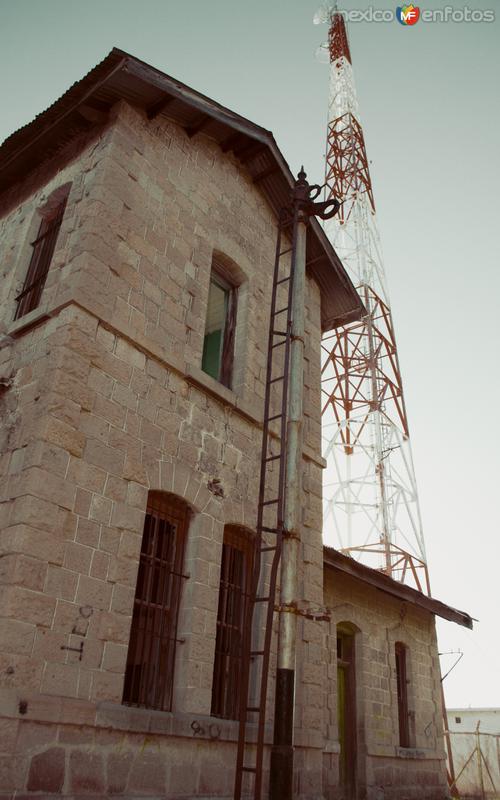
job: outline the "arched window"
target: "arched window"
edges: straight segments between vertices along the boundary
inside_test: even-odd
[[[149,493],[142,543],[125,677],[123,700],[126,704],[162,710],[171,710],[178,617],[186,536],[189,517],[189,506],[180,498],[171,494],[153,491]]]
[[[337,624],[337,703],[338,731],[340,748],[339,761],[340,783],[347,798],[355,797],[357,776],[357,718],[356,695],[355,644],[355,634],[357,629],[351,623],[345,622]]]
[[[208,297],[202,360],[202,370],[230,389],[232,384],[237,304],[237,287],[233,282],[232,277],[219,261],[213,259]]]
[[[230,719],[239,719],[239,712],[242,669],[242,644],[247,605],[249,601],[254,557],[254,540],[251,532],[236,526],[225,526],[221,568],[214,670],[213,676],[211,713],[215,716]]]
[[[18,304],[15,315],[16,320],[38,307],[51,262],[65,210],[71,184],[66,184],[54,191],[49,200],[39,212],[42,220],[35,239],[31,244],[33,249],[22,291],[16,298]]]

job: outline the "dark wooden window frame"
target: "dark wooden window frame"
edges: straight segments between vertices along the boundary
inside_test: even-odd
[[[246,611],[249,604],[255,547],[255,540],[250,532],[236,526],[227,526],[225,530],[221,566],[221,572],[217,618],[217,628],[212,693],[211,714],[216,717],[235,720],[239,718],[242,668],[242,644]]]
[[[69,190],[53,209],[43,214],[36,238],[31,244],[33,249],[22,291],[16,298],[17,306],[14,319],[17,320],[38,307],[51,263],[65,211]]]
[[[228,300],[220,360],[219,373],[217,380],[227,388],[231,388],[233,375],[234,353],[234,348],[236,328],[237,306],[237,286],[232,282],[230,277],[224,267],[218,262],[213,260],[210,278],[210,283],[214,282],[221,288],[228,293]]]
[[[355,630],[351,630],[347,623],[338,623],[337,628],[337,677],[339,681],[343,677],[343,690],[344,706],[342,710],[338,706],[339,734],[339,743],[341,747],[339,758],[339,778],[346,800],[356,796],[357,775],[357,714],[356,691],[356,665],[355,661],[356,635]],[[341,714],[345,714],[343,731],[341,731]],[[338,704],[341,702],[339,685],[337,691]]]
[[[184,553],[190,514],[188,505],[177,496],[160,492],[150,492],[145,519],[125,677],[123,703],[128,705],[170,711],[172,707],[172,702],[179,608],[183,581],[187,576],[183,574]]]
[[[397,687],[398,720],[399,732],[399,746],[405,748],[410,747],[410,733],[409,716],[408,693],[407,656],[407,647],[401,642],[395,642],[395,655]]]

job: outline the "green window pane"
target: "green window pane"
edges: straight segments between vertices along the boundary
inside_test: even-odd
[[[229,292],[213,279],[210,283],[202,362],[202,370],[217,380],[220,378],[221,362],[227,313]]]
[[[221,352],[222,332],[219,330],[209,334],[205,334],[203,350],[202,369],[209,375],[218,380],[220,372],[220,360]]]

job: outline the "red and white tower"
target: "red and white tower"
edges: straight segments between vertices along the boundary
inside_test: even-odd
[[[326,231],[359,292],[367,313],[363,320],[325,335],[323,343],[322,389],[323,393],[323,453],[328,462],[324,483],[324,542],[429,593],[424,543],[396,343],[376,219],[374,198],[362,127],[360,123],[350,51],[344,18],[335,6],[320,10],[314,21],[329,23],[328,44],[323,46],[330,64],[330,89],[326,163],[327,197],[334,197],[342,202],[340,213],[326,224]]]

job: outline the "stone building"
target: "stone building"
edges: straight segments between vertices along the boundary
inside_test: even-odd
[[[325,788],[325,797],[379,800],[441,800],[448,797],[440,671],[435,625],[435,615],[467,627],[473,627],[470,617],[334,550],[325,547],[325,604],[332,611],[325,642],[324,658],[327,668],[324,729],[326,733],[324,748],[324,787],[340,787],[331,793]]]
[[[269,308],[278,213],[288,202],[293,177],[271,134],[120,50],[116,50],[33,122],[10,137],[0,148],[1,195],[0,376],[0,797],[232,797],[236,736],[239,616],[231,608],[243,595],[256,519]],[[322,546],[320,418],[320,333],[359,316],[363,307],[320,226],[312,219],[307,234],[307,313],[300,604],[305,609],[331,609],[331,621],[301,618],[297,668],[295,788],[296,798],[446,798],[435,614],[470,626],[470,618]],[[273,684],[271,675],[268,727],[271,741]]]

